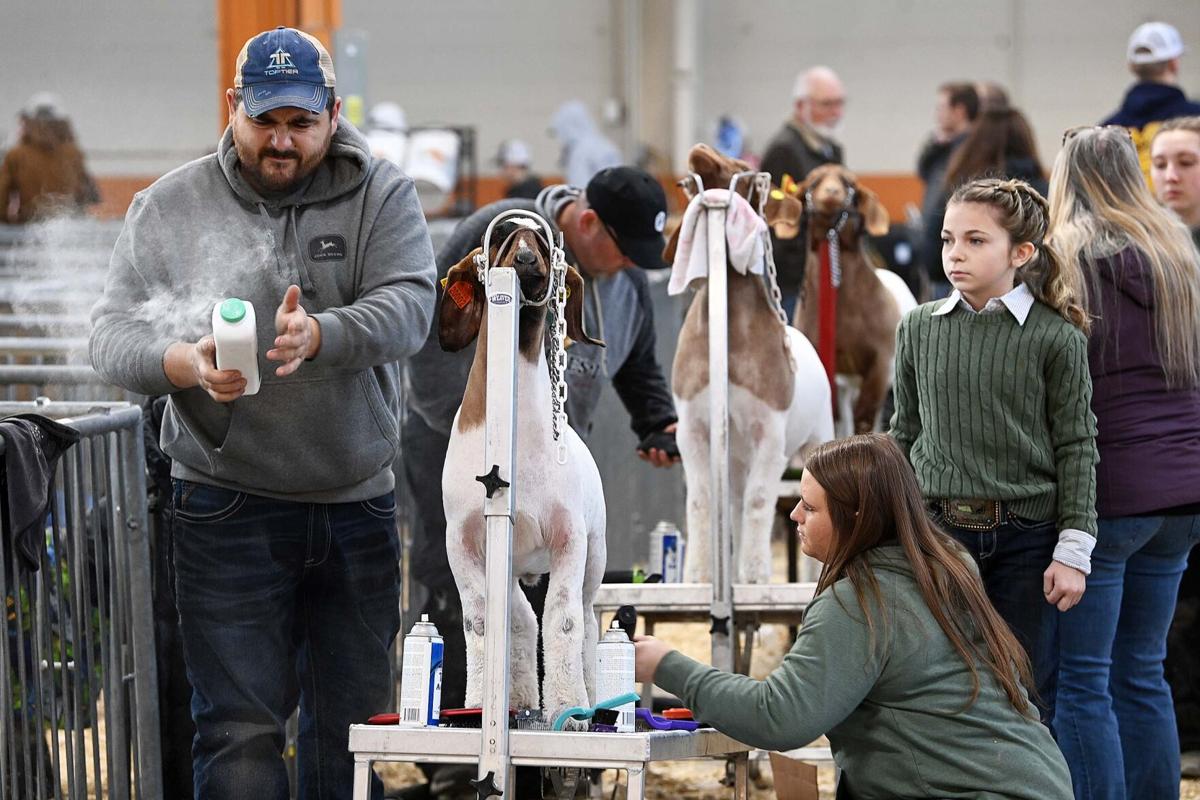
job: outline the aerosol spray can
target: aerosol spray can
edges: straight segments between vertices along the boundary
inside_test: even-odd
[[[614,619],[609,630],[605,632],[597,647],[596,700],[601,702],[625,693],[634,692],[635,664],[635,647],[618,620]],[[634,732],[635,704],[631,702],[618,707],[618,715],[616,729],[618,733],[630,733]]]
[[[650,533],[649,571],[661,574],[663,583],[682,583],[685,552],[685,542],[682,534],[674,524],[668,521],[660,521]]]
[[[400,725],[437,727],[440,713],[443,663],[443,640],[427,614],[423,614],[404,639],[401,682]]]

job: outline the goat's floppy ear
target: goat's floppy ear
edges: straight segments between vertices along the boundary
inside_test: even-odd
[[[567,278],[568,296],[565,309],[567,332],[569,339],[599,346],[605,346],[603,341],[588,336],[584,329],[583,321],[584,313],[584,286],[583,279],[575,268],[568,265],[567,270]]]
[[[675,259],[679,237],[682,226],[682,220],[680,224],[676,225],[668,239],[667,244],[663,251],[663,259],[668,265],[672,265]]]
[[[477,248],[449,270],[445,280],[440,306],[438,334],[442,349],[449,352],[457,352],[471,343],[478,335],[486,302],[482,286],[478,282],[474,257],[482,252],[482,248]]]
[[[793,239],[799,234],[799,224],[803,209],[802,203],[796,197],[772,186],[764,207],[764,214],[767,223],[778,238],[783,239]]]
[[[888,233],[890,222],[889,214],[875,193],[859,184],[857,191],[857,204],[864,219],[866,232],[873,236],[881,236]]]

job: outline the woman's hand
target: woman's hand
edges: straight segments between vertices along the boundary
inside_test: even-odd
[[[663,657],[674,649],[660,640],[650,636],[636,635],[634,639],[635,647],[635,681],[643,683],[652,683],[656,671]]]
[[[1083,595],[1086,587],[1086,576],[1079,570],[1057,561],[1053,561],[1043,575],[1044,595],[1046,602],[1056,606],[1060,612],[1064,612],[1076,605]]]

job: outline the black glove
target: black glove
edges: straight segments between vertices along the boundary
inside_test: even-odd
[[[680,454],[674,432],[657,431],[649,434],[640,441],[637,447],[639,451],[647,452],[654,448],[664,451],[671,458],[679,458]]]

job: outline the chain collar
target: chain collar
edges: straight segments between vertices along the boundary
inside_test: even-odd
[[[499,214],[490,221],[483,238],[481,253],[476,255],[474,261],[479,282],[486,287],[486,274],[490,266],[491,240],[493,232],[498,223],[508,219],[521,219],[527,221],[540,229],[539,232],[551,254],[552,266],[556,252],[561,253],[563,249],[562,234],[555,235],[548,222],[539,215],[518,209],[510,209]],[[550,281],[547,286],[546,290],[540,298],[532,300],[521,295],[520,307],[546,307],[553,293],[554,272],[552,268]],[[565,264],[565,253],[563,259]]]
[[[481,253],[474,258],[479,282],[487,288],[487,277],[490,266],[491,238],[497,223],[509,218],[523,218],[539,226],[550,251],[550,280],[542,297],[536,300],[519,299],[521,307],[548,307],[552,296],[555,301],[553,308],[553,325],[548,329],[552,338],[548,362],[552,391],[551,399],[552,409],[551,423],[553,440],[556,444],[556,462],[562,466],[567,460],[566,439],[568,386],[566,382],[566,336],[567,266],[562,232],[555,234],[548,222],[539,215],[513,208],[496,216],[489,224],[484,234]]]
[[[850,185],[838,216],[833,225],[826,230],[825,237],[829,246],[830,260],[831,282],[834,288],[840,288],[842,277],[840,261],[840,233],[850,218],[855,212],[856,187]],[[813,200],[810,189],[805,192],[805,215],[811,219],[815,216],[813,209]]]

